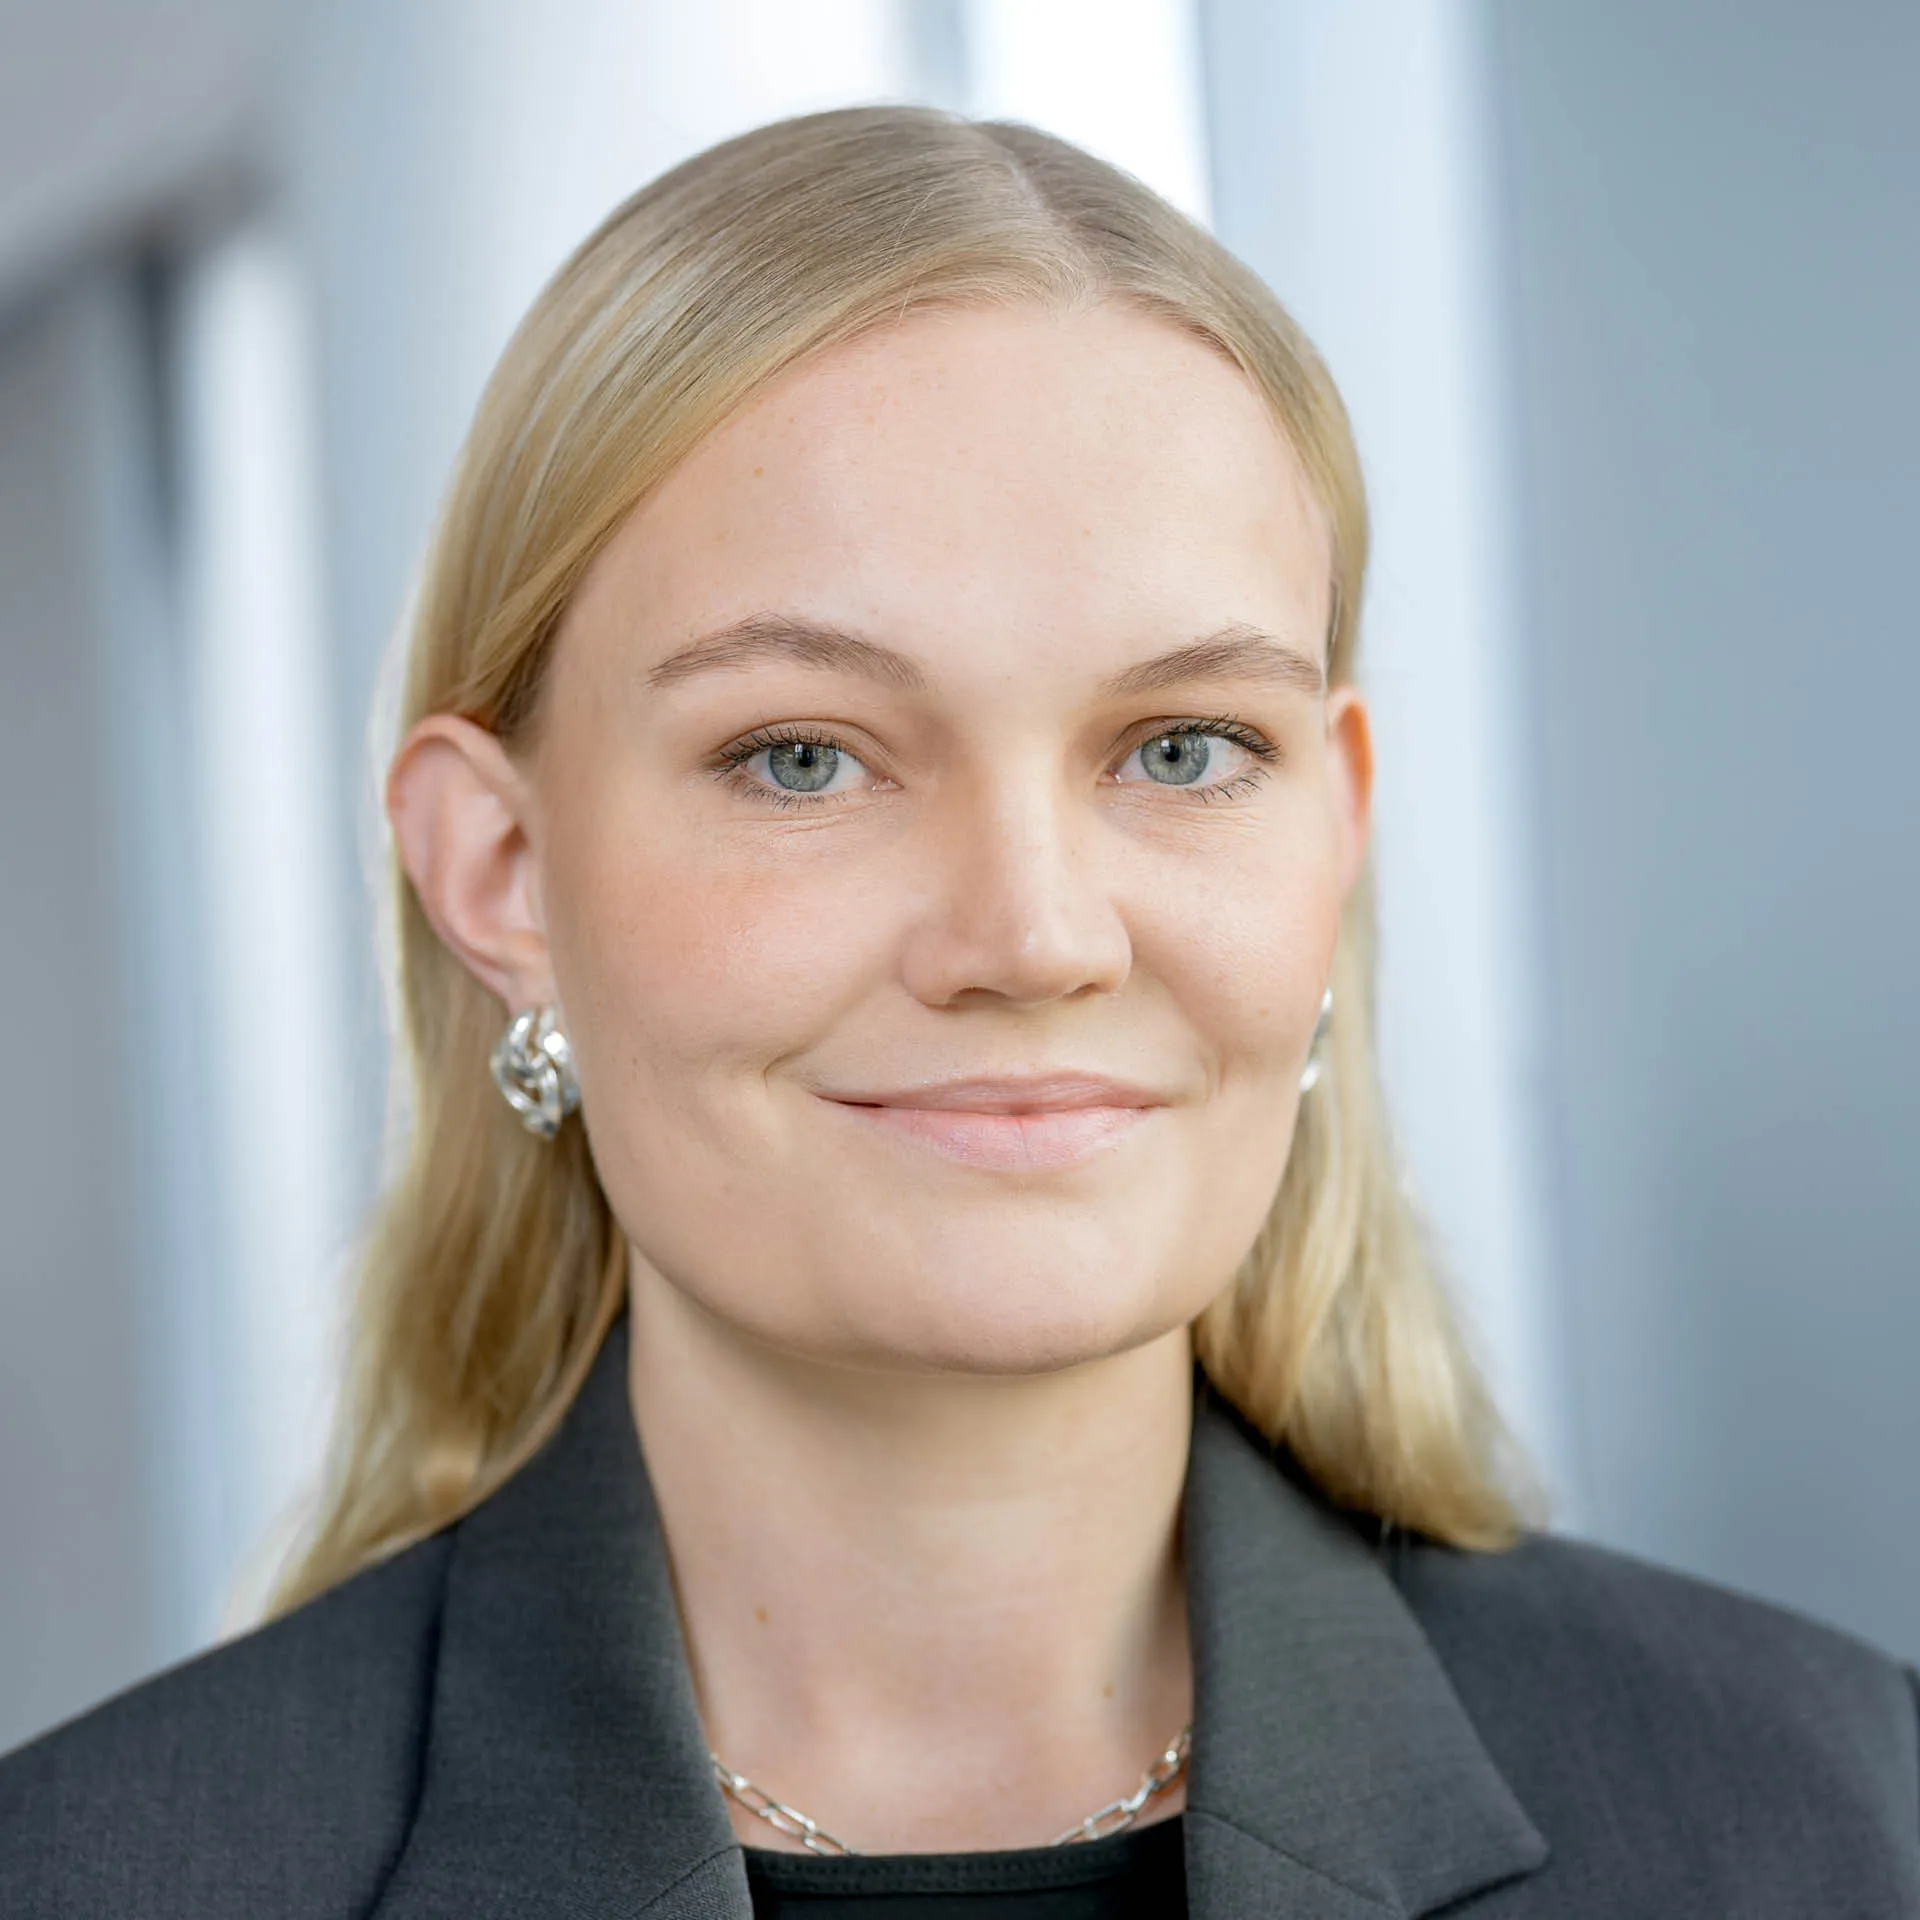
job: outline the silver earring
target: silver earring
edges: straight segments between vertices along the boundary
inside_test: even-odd
[[[1333,990],[1329,986],[1324,992],[1307,1059],[1300,1078],[1300,1089],[1303,1094],[1311,1090],[1321,1079],[1324,1064],[1323,1046],[1330,1025],[1333,1006]]]
[[[556,1136],[565,1117],[578,1109],[580,1097],[569,1040],[558,1024],[554,1008],[526,1008],[511,1021],[489,1057],[492,1075],[502,1095],[529,1132],[549,1141]]]

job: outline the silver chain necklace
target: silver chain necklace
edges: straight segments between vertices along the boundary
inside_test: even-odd
[[[1154,1761],[1132,1794],[1107,1804],[1048,1843],[1057,1846],[1102,1839],[1132,1826],[1148,1803],[1172,1786],[1184,1772],[1190,1750],[1192,1729],[1189,1723]],[[814,1820],[768,1795],[743,1775],[732,1772],[716,1754],[709,1753],[721,1791],[783,1834],[799,1840],[810,1853],[831,1856],[854,1856],[859,1852],[821,1829]]]

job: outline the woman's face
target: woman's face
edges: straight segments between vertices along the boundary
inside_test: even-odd
[[[1343,902],[1363,856],[1371,766],[1358,696],[1322,686],[1331,587],[1328,533],[1293,452],[1251,384],[1218,354],[1164,322],[1106,307],[1066,318],[1020,309],[923,314],[794,370],[704,443],[633,514],[590,569],[556,639],[537,735],[498,785],[521,833],[506,857],[525,924],[476,968],[514,1006],[555,1001],[574,1046],[595,1163],[638,1262],[721,1321],[776,1348],[857,1365],[1016,1373],[1058,1367],[1135,1346],[1192,1319],[1233,1276],[1281,1179]]]

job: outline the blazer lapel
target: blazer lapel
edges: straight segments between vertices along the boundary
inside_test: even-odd
[[[638,1920],[751,1920],[744,1864],[713,1779],[691,1686],[664,1542],[627,1401],[627,1320],[617,1321],[558,1434],[523,1470],[458,1525],[450,1566],[419,1813],[377,1920]]]
[[[1421,1629],[1359,1528],[1290,1474],[1204,1385],[1199,1393],[1184,1515],[1196,1696],[1185,1843],[1193,1920],[1284,1914],[1291,1920],[1368,1920],[1419,1915],[1542,1866],[1549,1850],[1492,1762]]]

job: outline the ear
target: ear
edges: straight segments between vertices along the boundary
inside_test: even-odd
[[[1370,840],[1374,766],[1370,716],[1360,691],[1349,683],[1330,689],[1327,701],[1328,757],[1341,849],[1342,895],[1351,891],[1363,868]]]
[[[437,713],[420,721],[403,740],[389,770],[384,797],[400,860],[437,935],[479,981],[512,1012],[555,999],[532,838],[533,796],[524,776],[495,734],[471,721]]]

